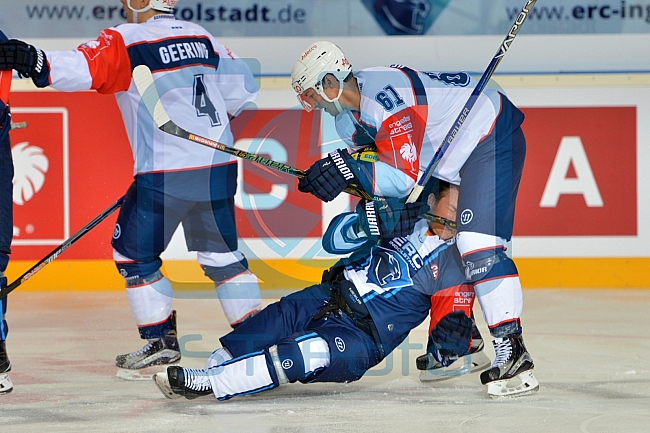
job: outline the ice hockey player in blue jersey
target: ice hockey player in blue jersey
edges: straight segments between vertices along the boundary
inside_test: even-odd
[[[167,372],[154,374],[154,381],[167,398],[193,398],[213,394],[220,400],[251,394],[274,388],[286,383],[349,382],[360,379],[366,371],[379,363],[403,341],[411,330],[423,322],[431,314],[428,351],[440,365],[448,365],[459,357],[467,354],[471,346],[472,322],[470,318],[474,297],[473,285],[465,280],[459,255],[452,242],[445,241],[432,231],[433,223],[422,220],[417,221],[412,235],[382,240],[359,236],[359,229],[364,227],[363,214],[347,213],[334,218],[322,241],[326,249],[338,253],[358,250],[325,272],[321,283],[281,298],[220,339],[222,347],[213,353],[204,369],[192,369],[175,366],[168,367]]]
[[[333,116],[337,132],[348,148],[334,151],[312,165],[298,184],[298,189],[329,202],[352,185],[380,197],[406,198],[459,115],[477,83],[467,72],[433,72],[417,71],[402,65],[368,68],[353,72],[351,64],[339,47],[326,41],[312,43],[298,58],[292,72],[292,86],[305,110],[322,109]],[[454,140],[433,172],[433,177],[459,185],[457,249],[460,253],[468,282],[473,284],[491,334],[497,355],[491,367],[480,376],[491,396],[515,395],[539,386],[532,372],[533,362],[524,345],[520,318],[523,307],[523,296],[517,268],[505,251],[513,231],[515,203],[524,163],[526,144],[521,125],[525,117],[498,88],[487,86],[478,98],[467,119],[455,133]],[[374,163],[356,160],[350,154],[370,146],[376,148],[378,161]]]

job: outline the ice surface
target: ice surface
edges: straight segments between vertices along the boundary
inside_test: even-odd
[[[0,431],[5,432],[369,432],[614,432],[650,432],[650,290],[525,290],[523,323],[525,342],[535,362],[535,374],[540,383],[540,392],[516,399],[492,400],[487,396],[477,373],[429,385],[420,384],[414,362],[425,342],[426,327],[422,324],[408,339],[411,349],[402,347],[359,382],[348,384],[289,385],[254,396],[219,402],[212,397],[190,400],[166,400],[151,381],[125,381],[115,377],[114,356],[142,347],[124,293],[37,293],[18,290],[10,295],[7,317],[10,329],[7,345],[13,369],[10,374],[15,391],[0,397]],[[206,355],[219,346],[218,337],[229,329],[218,302],[210,293],[197,300],[192,295],[174,300],[179,331],[186,348],[181,365],[202,368]],[[479,309],[476,317],[485,339],[490,340]],[[268,303],[281,294],[266,292]],[[488,341],[487,354],[493,359],[493,350]]]

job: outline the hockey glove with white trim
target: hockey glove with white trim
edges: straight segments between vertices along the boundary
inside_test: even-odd
[[[37,86],[44,87],[49,84],[46,80],[49,73],[49,68],[45,53],[41,50],[20,40],[12,39],[5,42],[0,42],[0,70],[9,70],[13,69],[17,71],[19,76],[23,78],[31,78]]]
[[[404,199],[392,198],[387,198],[382,202],[361,200],[356,209],[357,212],[360,216],[360,226],[366,232],[368,236],[376,236],[384,239],[407,236],[411,234],[422,210],[422,204],[418,202],[412,203],[404,203]]]
[[[472,325],[472,320],[462,311],[455,311],[443,317],[433,329],[430,334],[427,350],[433,357],[445,367],[450,365],[459,357],[466,355],[469,351],[471,339]]]
[[[306,172],[306,177],[299,179],[298,189],[302,192],[310,193],[321,200],[327,202],[331,201],[335,198],[351,184],[356,184],[360,181],[357,176],[358,169],[356,163],[346,150],[336,150],[329,153],[327,157],[320,160],[313,164]]]

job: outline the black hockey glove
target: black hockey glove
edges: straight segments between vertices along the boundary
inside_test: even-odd
[[[459,357],[468,354],[470,342],[471,342],[472,320],[462,311],[455,311],[442,318],[431,332],[427,349],[427,352],[433,356],[444,367],[448,366]]]
[[[388,198],[383,202],[370,201],[362,200],[357,207],[357,211],[360,215],[360,226],[365,231],[368,236],[376,236],[384,239],[398,237],[404,237],[411,234],[421,212],[421,203],[417,202],[413,203],[404,203],[404,199]]]
[[[41,50],[29,45],[24,42],[19,40],[12,39],[5,42],[0,42],[0,70],[9,70],[13,69],[17,71],[19,76],[23,78],[31,78],[38,85],[49,73],[49,69],[45,53]]]
[[[335,198],[350,185],[354,183],[358,183],[356,172],[355,162],[346,150],[338,150],[330,152],[328,156],[314,163],[306,172],[306,177],[300,179],[298,185],[299,191],[313,194],[322,201],[329,202]]]

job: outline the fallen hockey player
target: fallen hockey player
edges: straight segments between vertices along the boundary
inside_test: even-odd
[[[222,347],[213,352],[204,369],[193,369],[170,365],[167,371],[154,375],[154,381],[167,398],[192,398],[213,394],[220,400],[257,393],[286,383],[349,382],[360,379],[366,371],[376,365],[390,353],[431,313],[427,351],[441,367],[448,366],[457,358],[468,354],[471,347],[472,321],[470,317],[475,294],[472,285],[466,281],[460,257],[452,241],[445,241],[432,230],[434,223],[419,219],[411,235],[374,242],[358,237],[359,225],[367,224],[368,219],[358,213],[347,213],[335,217],[326,233],[322,244],[329,250],[340,253],[364,246],[326,272],[321,283],[282,298],[220,339]],[[525,371],[533,369],[530,362]],[[524,370],[512,371],[513,376]]]

